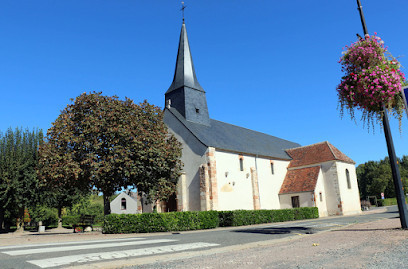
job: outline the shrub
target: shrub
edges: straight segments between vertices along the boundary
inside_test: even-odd
[[[245,210],[223,211],[202,211],[180,212],[158,213],[128,214],[111,214],[105,217],[103,228],[103,233],[143,233],[173,231],[182,231],[204,229],[210,229],[220,227],[239,226],[266,223],[297,220],[302,219],[318,218],[318,208],[297,208],[295,209],[269,210]]]
[[[103,233],[147,233],[154,232],[177,231],[182,231],[214,228],[218,226],[218,213],[215,211],[207,211],[197,212],[194,211],[190,212],[179,212],[157,213],[129,214],[111,214],[105,217],[103,228]]]
[[[303,219],[318,218],[318,208],[297,208],[295,209],[266,210],[245,210],[223,211],[218,212],[219,215],[220,227],[237,226],[257,224],[265,223],[278,222],[298,220]]]
[[[80,222],[80,215],[67,215],[62,217],[62,224],[66,226],[74,226],[72,225],[76,224]]]
[[[294,216],[295,220],[308,219],[318,218],[319,214],[318,213],[318,209],[315,207],[305,207],[303,208],[298,208],[294,210]]]
[[[386,206],[397,205],[397,199],[395,198],[387,198],[383,200],[383,205]]]
[[[53,226],[58,224],[58,214],[56,209],[55,208],[51,208],[44,206],[37,206],[39,207],[32,208],[30,209],[31,215],[31,220],[38,223],[40,221],[42,221],[43,225],[46,226]]]

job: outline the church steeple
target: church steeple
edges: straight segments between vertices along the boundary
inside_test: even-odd
[[[188,40],[186,28],[184,21],[183,20],[180,36],[178,51],[175,70],[173,81],[166,93],[165,92],[166,107],[170,106],[174,108],[189,121],[206,125],[210,125],[210,121],[208,111],[205,92],[199,83],[196,76]]]
[[[172,84],[167,91],[166,94],[179,88],[185,86],[204,92],[204,91],[198,81],[196,76],[194,67],[187,35],[186,26],[183,20],[180,36],[175,72]]]

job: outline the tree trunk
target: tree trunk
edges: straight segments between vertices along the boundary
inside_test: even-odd
[[[17,226],[16,232],[23,232],[24,230],[24,207],[20,208],[19,211],[18,216],[16,222],[16,228]]]
[[[104,204],[104,214],[105,216],[110,214],[111,213],[110,204],[110,196],[112,195],[106,195],[104,192],[103,196]]]
[[[60,206],[58,206],[58,228],[63,228],[62,225],[62,207]]]
[[[5,214],[5,210],[2,208],[0,208],[0,231],[5,230],[4,218]]]

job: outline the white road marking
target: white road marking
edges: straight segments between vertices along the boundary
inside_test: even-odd
[[[159,243],[173,242],[178,240],[168,239],[154,239],[156,240],[134,241],[127,242],[109,243],[92,244],[84,245],[77,245],[61,247],[43,248],[25,249],[21,250],[5,251],[1,253],[7,254],[12,256],[25,255],[44,253],[58,252],[69,251],[81,250],[90,249],[101,248],[118,247],[136,245],[154,244]]]
[[[135,237],[132,237],[128,238],[108,239],[99,240],[79,241],[72,241],[57,243],[50,243],[22,245],[18,245],[4,246],[0,247],[0,250],[7,249],[14,249],[21,248],[36,247],[53,246],[66,245],[81,244],[92,243],[111,242],[121,241],[140,240],[144,239],[146,238]]]
[[[139,249],[120,251],[106,252],[83,254],[78,255],[64,256],[56,258],[45,259],[37,260],[31,260],[27,262],[38,266],[41,268],[45,268],[66,265],[77,262],[78,263],[94,262],[97,261],[141,256],[160,254],[171,252],[190,250],[194,249],[212,247],[220,245],[218,244],[198,242],[196,243],[190,243],[186,244],[172,245],[153,247],[143,249]]]

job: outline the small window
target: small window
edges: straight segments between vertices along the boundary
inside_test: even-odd
[[[127,199],[123,198],[121,200],[121,210],[126,210],[126,200]]]
[[[243,160],[243,156],[240,156],[239,161],[240,167],[240,171],[244,171]]]
[[[323,201],[322,192],[319,192],[319,197],[321,203]]]
[[[300,206],[299,200],[299,196],[292,196],[291,199],[292,203],[292,207],[295,208],[299,208]]]
[[[346,173],[347,185],[348,189],[351,189],[351,185],[350,176],[348,169],[346,169],[345,172]]]
[[[270,162],[271,170],[272,176],[274,173],[274,165],[273,161]]]
[[[195,110],[197,114],[199,113],[199,109],[197,107]]]

